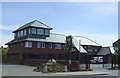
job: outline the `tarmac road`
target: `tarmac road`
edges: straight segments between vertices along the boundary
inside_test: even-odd
[[[116,76],[3,76],[5,77],[1,77],[4,78],[120,78]]]

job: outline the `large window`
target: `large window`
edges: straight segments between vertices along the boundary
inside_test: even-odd
[[[45,43],[43,42],[38,42],[37,44],[37,48],[45,48]]]
[[[62,45],[60,44],[55,44],[55,49],[61,49],[62,47]]]
[[[32,47],[32,42],[25,42],[25,47]]]
[[[23,36],[23,30],[21,30],[20,35],[21,36]]]
[[[14,32],[14,36],[17,37],[17,31],[15,34]]]
[[[26,35],[26,29],[24,29],[24,35]]]
[[[46,30],[45,28],[45,35],[49,35],[49,30]]]
[[[31,28],[29,28],[29,34],[31,34]]]
[[[32,28],[32,34],[36,34],[36,28]]]
[[[44,29],[37,29],[37,34],[39,34],[43,35],[44,33]]]

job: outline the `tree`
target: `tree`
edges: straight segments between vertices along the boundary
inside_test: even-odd
[[[0,50],[0,55],[7,55],[8,51],[9,50],[3,48],[1,49]]]
[[[117,58],[118,64],[119,66],[118,67],[120,70],[120,42],[119,40],[117,47],[116,49],[115,47],[115,54]]]

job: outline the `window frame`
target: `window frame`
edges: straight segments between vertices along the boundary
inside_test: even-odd
[[[27,35],[27,31],[28,30],[24,29],[24,35]]]
[[[58,43],[55,44],[55,49],[62,49],[62,44]]]
[[[37,34],[37,30],[36,32],[37,29],[35,28],[31,28],[31,33],[33,34]]]
[[[45,35],[49,35],[49,30],[45,29]]]
[[[49,43],[49,48],[52,49],[52,43]]]
[[[37,30],[37,34],[42,35],[44,35],[44,29],[42,29],[38,28]]]
[[[37,48],[45,48],[45,43],[43,42],[37,42]]]
[[[25,47],[27,47],[31,48],[32,46],[32,42],[27,42],[29,41],[25,42]]]

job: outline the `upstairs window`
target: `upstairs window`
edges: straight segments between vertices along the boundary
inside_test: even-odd
[[[93,47],[92,46],[88,46],[88,51],[91,52],[93,51]]]
[[[26,35],[26,29],[24,29],[24,35]]]
[[[38,42],[37,44],[37,48],[45,48],[45,43],[43,42]]]
[[[18,33],[18,37],[20,37],[20,31],[16,32]]]
[[[45,30],[45,35],[49,35],[49,30]]]
[[[17,31],[15,34],[14,32],[14,36],[17,37]]]
[[[36,28],[32,28],[32,34],[36,34]]]
[[[31,34],[31,28],[29,28],[29,34]]]
[[[25,42],[25,47],[32,47],[32,42]]]
[[[62,45],[60,44],[55,44],[55,49],[62,49]]]
[[[37,29],[37,34],[44,35],[44,29]]]
[[[23,30],[20,31],[20,36],[23,36]]]

